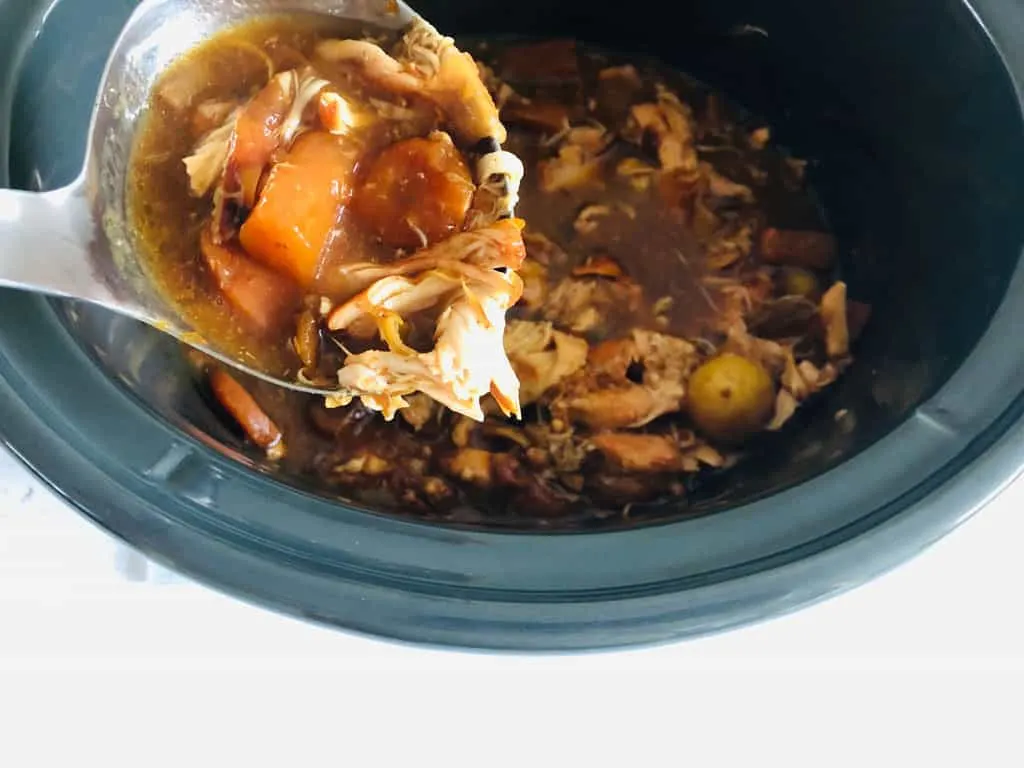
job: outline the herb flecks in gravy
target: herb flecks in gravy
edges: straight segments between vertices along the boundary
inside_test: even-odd
[[[392,406],[398,417],[387,422],[365,398],[337,408],[257,382],[214,375],[212,392],[253,443],[270,450],[284,467],[353,500],[431,519],[536,527],[557,520],[603,517],[667,495],[683,497],[705,473],[725,471],[739,460],[751,436],[783,427],[800,405],[834,382],[852,362],[851,346],[869,314],[832,275],[839,252],[803,179],[804,164],[774,146],[770,128],[731,107],[721,95],[649,59],[624,58],[570,41],[464,43],[502,123],[446,116],[452,102],[419,98],[406,75],[418,66],[410,59],[402,72],[364,70],[378,55],[340,42],[364,37],[365,31],[290,17],[260,20],[213,39],[172,67],[158,88],[134,154],[131,188],[136,229],[157,281],[204,333],[301,377],[327,376],[346,364],[362,376],[413,374],[446,328],[477,321],[447,352],[471,358],[492,384],[478,407],[425,385]],[[274,108],[267,84],[294,70],[293,94],[328,84],[295,138],[287,120],[261,122],[274,147],[255,172],[239,169],[228,203],[206,191],[218,181],[183,164],[201,164],[231,114],[262,97]],[[502,219],[494,209],[508,185],[480,173],[480,152],[494,152],[493,141],[470,147],[482,131],[494,134],[526,166],[513,219]],[[306,156],[317,171],[295,183],[287,159]],[[292,223],[324,240],[322,249],[288,233]],[[393,274],[405,258],[427,271]],[[467,77],[465,58],[451,60],[457,77]],[[243,278],[254,267],[269,280]],[[196,358],[203,376],[214,364]],[[296,203],[294,189],[314,189]],[[450,312],[455,293],[465,300]]]

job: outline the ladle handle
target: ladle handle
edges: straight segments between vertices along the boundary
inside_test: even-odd
[[[56,296],[80,299],[110,306],[118,304],[104,280],[97,275],[90,251],[96,235],[96,226],[83,185],[77,183],[63,188],[42,193],[5,189],[0,190],[0,287],[8,287]]]

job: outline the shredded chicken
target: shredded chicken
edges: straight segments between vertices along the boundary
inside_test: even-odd
[[[708,179],[708,190],[712,196],[720,198],[734,198],[751,204],[756,199],[750,187],[733,181],[724,176],[713,167],[710,163],[702,162],[699,167],[703,176]]]
[[[552,407],[567,414],[570,420],[583,423],[594,429],[621,429],[641,427],[663,415],[679,411],[686,391],[685,381],[701,361],[696,347],[686,340],[650,331],[637,329],[627,338],[606,342],[592,349],[588,366],[579,376],[566,383],[565,390]],[[641,365],[640,383],[630,382],[628,375],[633,364]]]
[[[346,62],[357,68],[363,77],[388,91],[430,99],[445,113],[459,139],[469,145],[490,137],[500,144],[506,140],[505,128],[500,122],[498,110],[480,75],[477,65],[471,56],[458,50],[452,38],[442,36],[422,18],[416,17],[391,56],[372,41],[326,39],[317,46],[317,54],[324,59],[336,63]]]
[[[699,169],[698,157],[694,142],[695,131],[692,110],[667,89],[659,85],[656,102],[635,105],[630,112],[640,137],[648,133],[654,136],[657,145],[659,161],[663,172],[681,172],[694,175]]]
[[[786,348],[780,343],[770,340],[758,338],[750,334],[744,322],[741,320],[734,323],[728,332],[727,340],[722,347],[722,351],[728,351],[748,358],[762,365],[766,370],[775,375],[780,375],[785,367],[787,356]]]
[[[358,396],[369,409],[382,412],[388,420],[408,404],[404,396],[420,391],[456,412],[478,421],[483,421],[484,415],[480,401],[484,395],[491,393],[506,416],[520,416],[519,383],[504,350],[505,312],[518,300],[522,285],[515,273],[493,272],[506,283],[506,290],[476,293],[468,287],[444,312],[438,322],[436,347],[428,353],[411,353],[407,351],[371,351],[348,357],[338,374],[339,393],[330,399],[329,406],[346,405]]]
[[[543,309],[545,318],[576,333],[583,334],[598,332],[606,319],[612,316],[628,315],[637,311],[643,300],[642,289],[638,284],[626,278],[609,280],[602,277],[569,277],[559,282],[551,292]]]
[[[570,146],[578,146],[589,156],[593,157],[598,155],[608,148],[615,137],[601,125],[592,124],[573,127],[564,135],[563,143]]]
[[[225,119],[223,124],[206,134],[197,145],[192,154],[183,160],[189,179],[191,194],[196,197],[205,197],[224,174],[228,157],[237,111],[233,111]]]
[[[720,468],[727,465],[730,461],[713,447],[706,443],[699,443],[684,452],[682,459],[682,471],[687,472],[697,472],[704,467]]]
[[[647,473],[679,471],[682,467],[683,455],[678,443],[668,435],[655,435],[619,432],[597,434],[592,440],[593,444],[610,462],[623,471]]]
[[[525,254],[520,223],[514,220],[505,219],[484,228],[457,234],[407,258],[390,264],[379,264],[375,262],[355,262],[344,265],[341,270],[347,285],[351,286],[352,290],[364,290],[377,281],[389,277],[414,274],[435,269],[450,268],[461,269],[453,265],[460,263],[485,269],[518,269],[522,264]],[[334,314],[343,311],[344,304],[333,310]],[[336,321],[329,319],[329,325],[333,330]]]
[[[539,183],[541,190],[548,193],[564,190],[570,190],[588,186],[603,186],[601,179],[601,166],[600,159],[587,154],[581,146],[568,143],[559,149],[557,156],[544,161],[538,165]]]
[[[777,431],[783,427],[795,414],[799,406],[799,402],[790,390],[783,388],[777,393],[773,417],[765,428],[769,431]]]
[[[322,79],[307,71],[302,73],[293,70],[283,74],[291,80],[287,89],[289,93],[293,94],[289,110],[281,124],[279,130],[281,144],[285,146],[290,145],[302,130],[307,109],[312,102],[320,96],[322,90],[330,84],[327,80]]]
[[[358,395],[369,408],[383,412],[388,419],[408,404],[404,397],[418,390],[461,414],[477,420],[484,419],[479,399],[490,392],[506,415],[520,415],[519,383],[504,350],[505,312],[520,299],[523,285],[516,271],[498,272],[493,267],[517,268],[524,254],[519,228],[514,222],[501,221],[490,228],[461,234],[392,265],[366,264],[349,275],[366,281],[367,287],[352,299],[334,308],[328,318],[328,329],[366,335],[366,320],[372,320],[389,351],[371,351],[348,357],[338,376],[342,392],[334,402],[343,405]],[[418,353],[406,346],[400,335],[403,315],[441,304],[446,306],[438,322],[435,347],[430,353]]]
[[[591,234],[597,230],[600,225],[600,220],[612,214],[612,210],[611,206],[604,204],[592,204],[584,207],[577,216],[573,226],[576,232],[582,235]]]
[[[716,330],[730,335],[740,328],[746,334],[745,319],[755,312],[771,296],[773,285],[770,275],[761,269],[741,279],[730,276],[708,276],[701,282],[704,290],[714,290],[715,296],[710,302],[718,315],[715,321]]]
[[[797,362],[791,350],[783,349],[784,368],[780,378],[781,387],[777,395],[773,417],[766,429],[777,432],[795,414],[800,404],[809,397],[834,383],[840,375],[840,368],[830,362],[820,368],[807,360]]]
[[[820,311],[825,334],[826,351],[830,359],[839,359],[847,356],[849,352],[849,332],[847,320],[847,293],[846,284],[839,280],[822,295]]]
[[[632,187],[640,191],[647,189],[658,172],[658,169],[636,158],[628,157],[621,160],[616,167],[616,171],[618,175],[627,179]]]
[[[580,470],[589,454],[594,450],[593,444],[573,430],[562,428],[556,430],[552,424],[538,423],[525,426],[525,431],[536,445],[544,447],[551,464],[555,471],[564,474],[576,473]],[[563,428],[563,424],[556,425]]]
[[[722,269],[731,266],[741,259],[749,255],[753,246],[753,234],[751,225],[743,225],[735,228],[725,228],[719,231],[708,245],[706,252],[706,261],[709,268],[714,269]]]
[[[371,334],[379,327],[390,347],[398,346],[388,332],[390,319],[394,316],[400,317],[433,307],[462,288],[462,275],[435,269],[412,278],[394,275],[380,279],[352,299],[336,308],[329,317],[328,326],[331,331],[346,331],[355,336],[364,338]]]
[[[511,321],[505,335],[505,350],[520,381],[520,402],[525,405],[535,402],[560,382],[583,368],[587,361],[588,345],[585,340],[554,329],[549,322]]]
[[[548,193],[564,190],[571,190],[589,186],[601,188],[605,185],[602,177],[604,152],[614,137],[601,126],[593,125],[575,126],[556,139],[561,143],[555,156],[538,163],[539,185],[541,190]]]

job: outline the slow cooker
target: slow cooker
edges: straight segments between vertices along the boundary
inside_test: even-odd
[[[874,307],[853,368],[819,406],[703,495],[647,524],[552,532],[495,530],[484,524],[449,526],[427,524],[342,503],[301,480],[278,475],[223,425],[191,381],[176,343],[143,326],[87,307],[6,291],[0,301],[0,437],[10,450],[84,515],[160,563],[246,600],[320,622],[406,641],[473,648],[555,651],[656,643],[725,629],[795,609],[864,582],[900,563],[957,526],[1016,476],[1024,459],[1024,349],[1017,340],[1024,323],[1024,174],[1024,128],[1020,100],[1024,71],[1024,5],[996,0],[774,0],[654,1],[635,7],[521,0],[512,6],[422,0],[416,8],[447,34],[577,38],[623,51],[649,53],[717,87],[771,122],[778,142],[815,161],[808,173],[849,256],[841,268],[852,293]],[[135,4],[128,0],[0,0],[0,181],[19,188],[50,189],[70,182],[80,168],[92,104],[108,51]],[[841,410],[853,417],[838,421],[827,416]]]

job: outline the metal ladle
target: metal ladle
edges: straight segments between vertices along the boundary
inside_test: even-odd
[[[144,0],[129,18],[110,54],[94,106],[83,169],[75,181],[66,187],[42,193],[0,189],[0,286],[88,302],[148,324],[237,369],[289,389],[315,394],[327,392],[252,367],[252,360],[240,360],[235,353],[196,333],[185,318],[156,290],[139,255],[127,218],[126,177],[137,121],[142,117],[157,79],[174,60],[216,32],[260,15],[291,12],[310,12],[402,30],[416,17],[411,8],[395,0]]]

